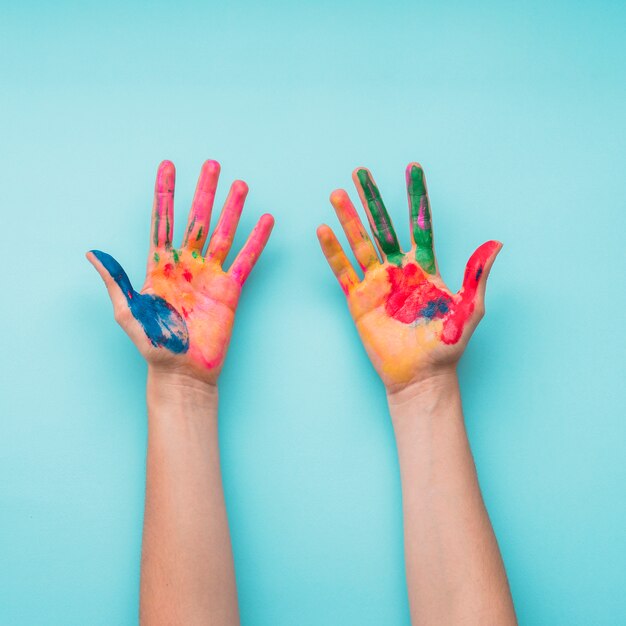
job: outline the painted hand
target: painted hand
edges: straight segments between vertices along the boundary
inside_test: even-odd
[[[423,170],[418,163],[410,163],[406,171],[412,242],[411,250],[405,254],[400,248],[392,223],[370,172],[362,167],[354,171],[353,179],[366,212],[382,262],[345,190],[334,190],[330,199],[364,276],[360,279],[330,227],[322,224],[317,231],[322,249],[347,298],[350,311],[369,356],[389,391],[396,391],[414,382],[420,381],[456,364],[473,332],[484,313],[484,296],[487,277],[502,244],[496,241],[486,242],[473,253],[467,264],[462,288],[455,295],[446,287],[439,273],[434,253],[430,206]]]
[[[120,264],[112,256],[97,250],[88,251],[87,257],[103,279],[114,307],[115,318],[149,362],[184,372],[211,383],[215,383],[221,370],[229,343],[236,309],[242,286],[266,244],[275,222],[269,213],[262,216],[227,272],[222,266],[231,247],[248,189],[243,181],[234,181],[204,256],[203,250],[207,237],[220,168],[216,161],[206,161],[203,165],[193,201],[182,247],[172,248],[175,167],[170,161],[164,161],[159,166],[156,180],[147,275],[141,292],[135,291]]]

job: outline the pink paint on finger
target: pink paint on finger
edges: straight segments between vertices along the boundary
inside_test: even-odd
[[[248,192],[248,186],[244,181],[238,180],[233,183],[217,224],[209,243],[206,256],[220,263],[224,261],[230,249],[243,208],[244,203]]]
[[[242,286],[245,282],[263,250],[268,240],[274,225],[274,219],[272,215],[268,214],[264,214],[259,220],[242,249],[237,256],[232,265],[229,272]]]
[[[174,164],[170,161],[163,161],[158,168],[155,186],[152,220],[151,239],[151,243],[153,247],[158,247],[170,245],[173,229],[173,215],[174,199],[175,177],[175,169]]]
[[[183,245],[197,250],[201,250],[207,237],[214,200],[220,172],[220,166],[218,162],[213,160],[208,160],[203,164],[198,181],[190,213]]]

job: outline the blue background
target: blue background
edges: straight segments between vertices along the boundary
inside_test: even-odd
[[[136,623],[145,454],[144,362],[115,323],[103,284],[82,255],[93,246],[115,254],[139,287],[145,266],[153,182],[158,162],[165,157],[177,164],[177,233],[180,238],[201,162],[212,157],[223,163],[218,201],[236,177],[248,181],[251,191],[237,241],[241,243],[261,212],[270,211],[278,218],[274,235],[244,292],[221,385],[220,438],[243,624],[247,625],[408,625],[409,619],[404,571],[398,465],[383,390],[362,349],[339,289],[319,250],[314,228],[322,221],[338,226],[327,197],[336,186],[351,188],[350,173],[357,164],[371,167],[405,244],[409,239],[403,167],[412,159],[423,162],[429,179],[441,270],[451,288],[459,288],[466,259],[477,245],[492,237],[506,243],[489,280],[487,313],[460,366],[468,428],[486,502],[501,546],[521,624],[570,625],[626,624],[626,413],[624,385],[625,163],[624,3],[589,2],[407,3],[395,2],[235,3],[3,3],[0,24],[0,173],[3,244],[0,424],[0,623],[4,625],[124,625]]]

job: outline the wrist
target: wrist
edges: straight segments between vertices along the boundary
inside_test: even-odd
[[[205,413],[216,408],[218,399],[218,392],[217,385],[199,379],[179,370],[165,369],[149,364],[147,379],[147,400],[149,412],[164,406],[174,406],[179,407],[189,414]]]
[[[417,422],[423,422],[433,419],[444,419],[451,416],[462,416],[460,392],[457,373],[455,367],[437,372],[437,373],[410,384],[398,390],[387,390],[387,399],[396,437],[402,434],[408,425]]]
[[[393,387],[386,387],[386,395],[390,408],[397,407],[413,403],[419,403],[432,398],[445,394],[458,387],[458,378],[455,366],[448,368],[439,370],[425,377],[409,383],[401,388]]]

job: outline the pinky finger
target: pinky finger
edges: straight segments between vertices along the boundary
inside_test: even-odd
[[[268,214],[263,214],[257,223],[240,252],[238,254],[228,272],[237,280],[240,285],[244,284],[263,250],[268,240],[274,225],[274,219],[272,215]]]
[[[337,278],[344,293],[348,295],[353,286],[359,282],[359,278],[331,228],[326,225],[321,225],[317,230],[317,235],[323,252],[333,272]]]

